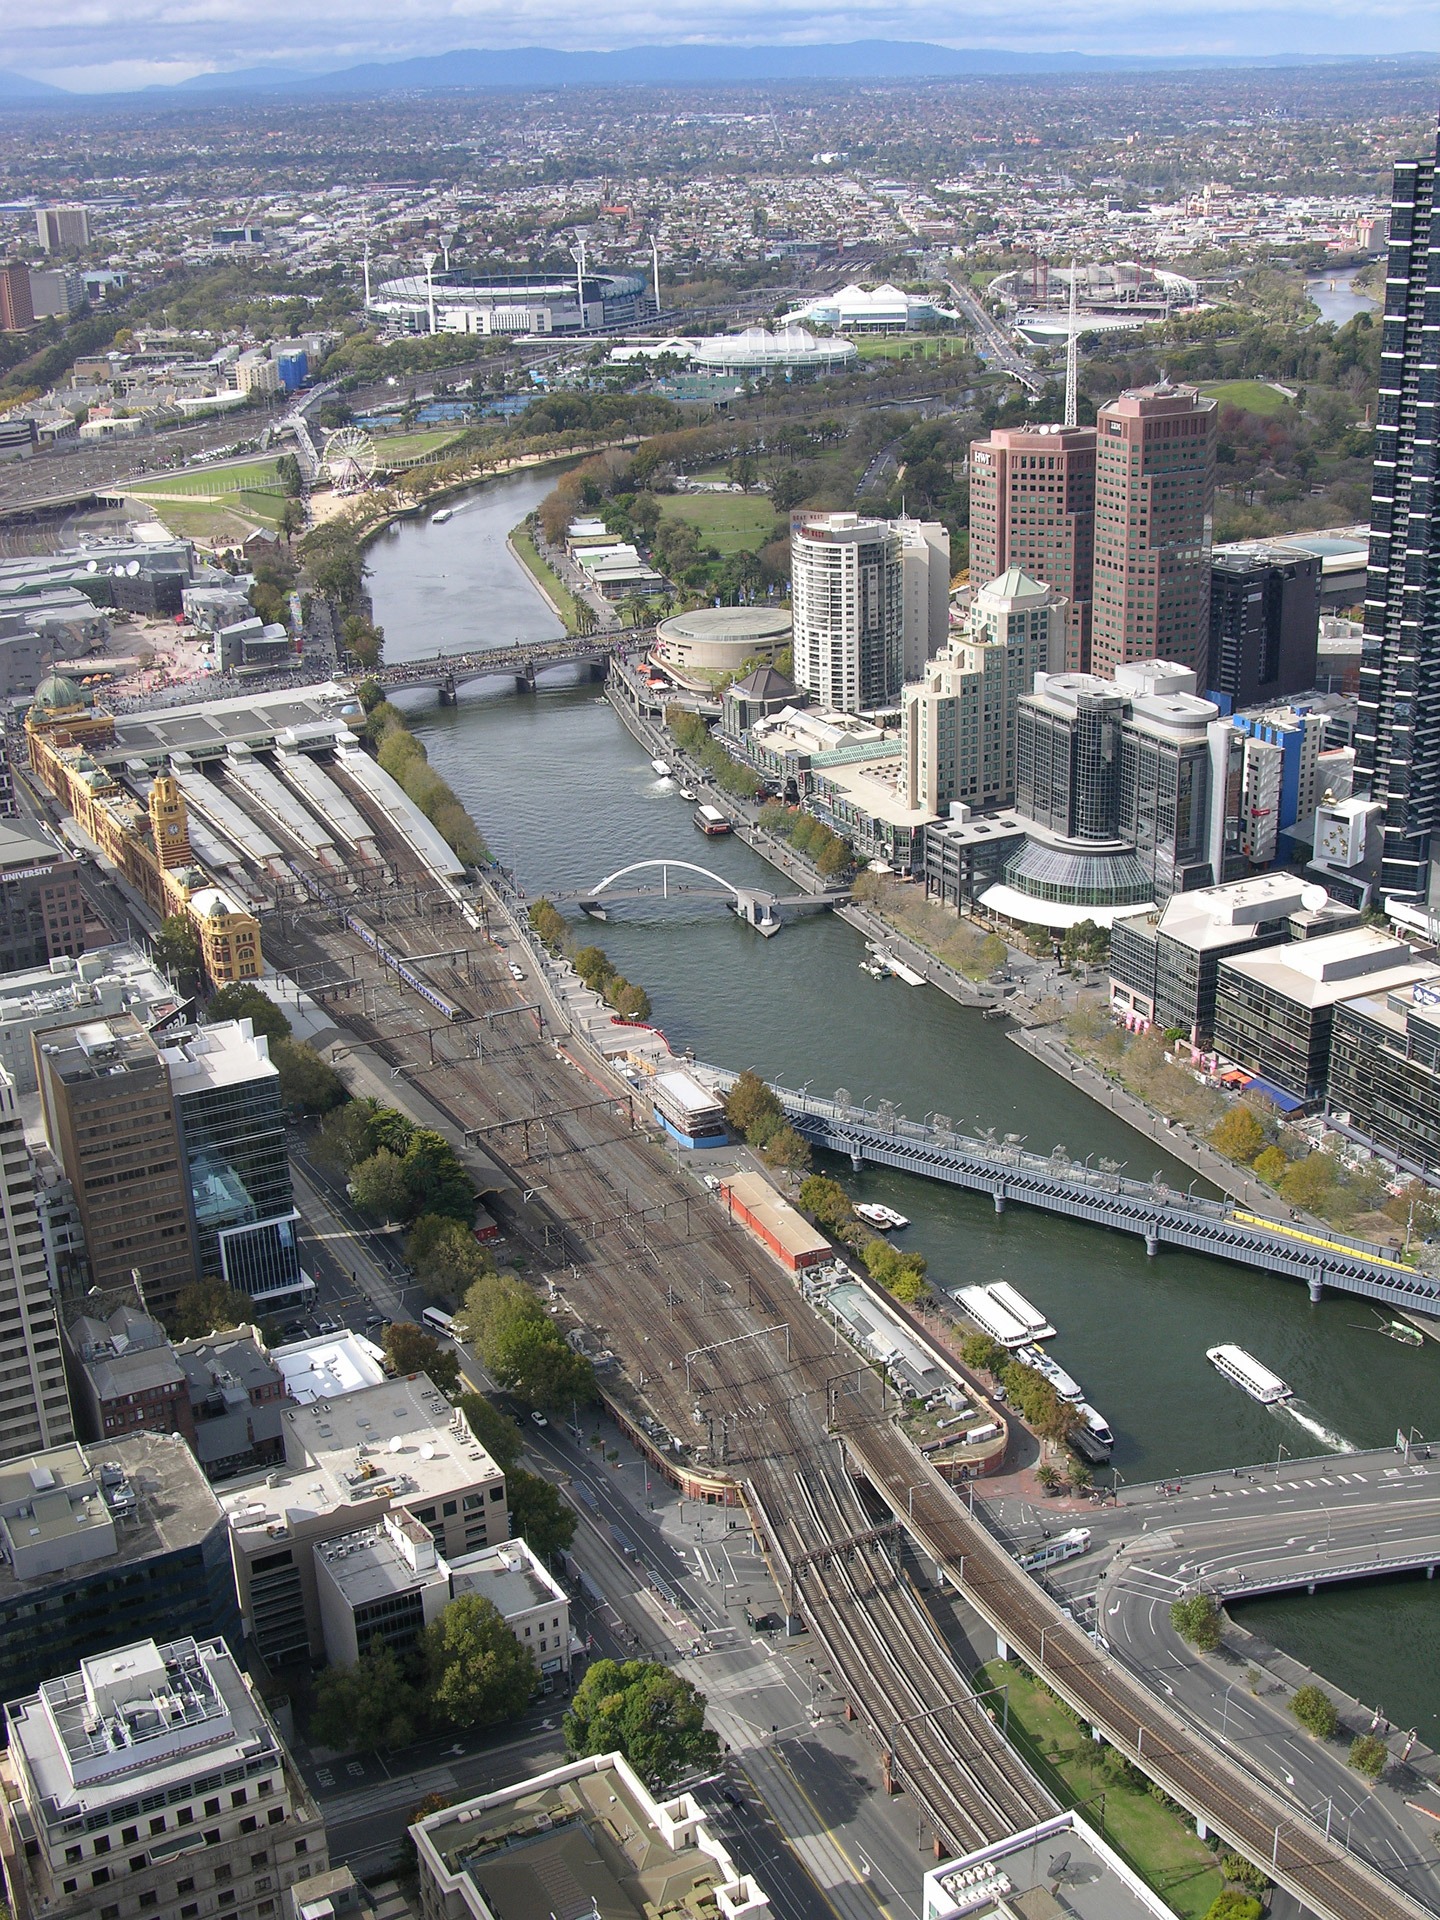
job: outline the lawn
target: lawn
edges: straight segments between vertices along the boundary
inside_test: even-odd
[[[166,496],[180,498],[217,499],[225,495],[250,489],[266,492],[279,492],[276,459],[272,458],[231,465],[202,468],[164,477],[146,478],[134,491],[143,496]]]
[[[995,1660],[980,1671],[982,1687],[1008,1686],[1009,1734],[1013,1743],[1062,1804],[1077,1809],[1184,1920],[1200,1920],[1225,1884],[1212,1852],[1198,1837],[1185,1814],[1154,1797],[1138,1773],[1130,1781],[1118,1777],[1113,1751],[1097,1745],[1075,1716],[1023,1667]],[[1107,1751],[1112,1755],[1109,1770],[1104,1763]]]
[[[178,536],[220,546],[239,545],[261,524],[259,518],[233,510],[239,499],[235,495],[224,506],[217,503],[185,500],[170,497],[146,503],[160,521]]]
[[[768,498],[762,495],[725,493],[664,496],[661,502],[663,515],[687,520],[694,525],[703,543],[715,547],[724,558],[742,552],[756,552],[772,538],[777,516]]]
[[[1277,415],[1293,404],[1263,381],[1238,379],[1229,381],[1201,383],[1200,391],[1207,396],[1262,417]]]
[[[914,356],[933,358],[946,358],[965,350],[965,343],[954,336],[929,334],[912,335],[903,334],[862,337],[855,342],[861,361],[879,359],[902,359]]]
[[[437,452],[460,438],[465,429],[458,427],[423,429],[408,433],[378,435],[373,438],[381,464],[419,459]]]
[[[581,631],[583,624],[580,613],[580,604],[567,586],[555,573],[538,551],[527,525],[522,521],[510,534],[511,544],[524,565],[559,609],[567,631],[573,634]]]

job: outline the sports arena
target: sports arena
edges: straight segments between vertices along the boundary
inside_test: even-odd
[[[420,334],[443,331],[482,334],[566,334],[597,332],[641,324],[655,313],[648,275],[643,272],[587,272],[582,275],[507,274],[476,279],[454,270],[436,273],[429,281],[423,273],[398,277],[379,284],[367,305],[367,315],[392,331]]]

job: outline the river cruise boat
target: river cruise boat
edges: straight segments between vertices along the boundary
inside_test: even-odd
[[[431,524],[442,525],[449,521],[453,516],[454,508],[443,508],[432,514]]]
[[[889,1207],[878,1203],[861,1203],[854,1206],[855,1215],[867,1224],[886,1231],[901,1231],[911,1223],[908,1217]]]
[[[1240,1387],[1261,1404],[1277,1404],[1293,1398],[1293,1390],[1283,1379],[1235,1344],[1223,1344],[1207,1350],[1207,1358],[1222,1375]]]
[[[1056,1330],[1041,1311],[1034,1306],[1009,1283],[1001,1281],[989,1284],[988,1291],[1000,1305],[1029,1330],[1030,1340],[1036,1341],[1054,1337]]]
[[[1076,1412],[1080,1415],[1087,1433],[1104,1448],[1109,1449],[1115,1445],[1113,1432],[1097,1410],[1082,1400],[1076,1404]]]
[[[708,836],[718,836],[731,833],[731,824],[727,816],[716,808],[706,803],[702,803],[697,807],[692,820],[702,833]]]
[[[1038,1347],[1029,1346],[1018,1350],[1017,1357],[1022,1363],[1040,1374],[1052,1385],[1060,1399],[1073,1403],[1083,1402],[1084,1395],[1079,1383]]]
[[[660,758],[656,757],[651,760],[650,764],[657,775],[662,778],[670,778],[672,773],[671,764]]]

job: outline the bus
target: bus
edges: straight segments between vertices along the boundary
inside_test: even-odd
[[[1076,1526],[1060,1536],[1043,1542],[1041,1546],[1026,1555],[1019,1563],[1024,1571],[1034,1573],[1085,1553],[1088,1549],[1091,1538],[1091,1529]]]
[[[452,1337],[453,1316],[435,1307],[427,1307],[422,1312],[421,1319],[425,1326],[437,1334]]]

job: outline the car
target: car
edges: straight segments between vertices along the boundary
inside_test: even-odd
[[[316,1332],[320,1335],[330,1335],[340,1331],[340,1323],[329,1319],[321,1319],[316,1322]]]
[[[382,1313],[377,1312],[367,1316],[365,1323],[365,1331],[370,1332],[384,1329],[392,1324],[390,1318]]]
[[[746,1805],[742,1795],[732,1785],[727,1785],[722,1788],[722,1797],[728,1804],[734,1808],[743,1810]]]
[[[509,962],[509,970],[512,977],[516,982],[523,982],[526,976],[522,968],[516,962]]]
[[[539,1427],[544,1428],[548,1427],[549,1423],[547,1418],[542,1412],[537,1409],[532,1411],[531,1416],[532,1422]]]
[[[282,1330],[282,1338],[288,1342],[300,1341],[308,1337],[308,1330],[303,1323],[295,1322],[286,1325]]]

